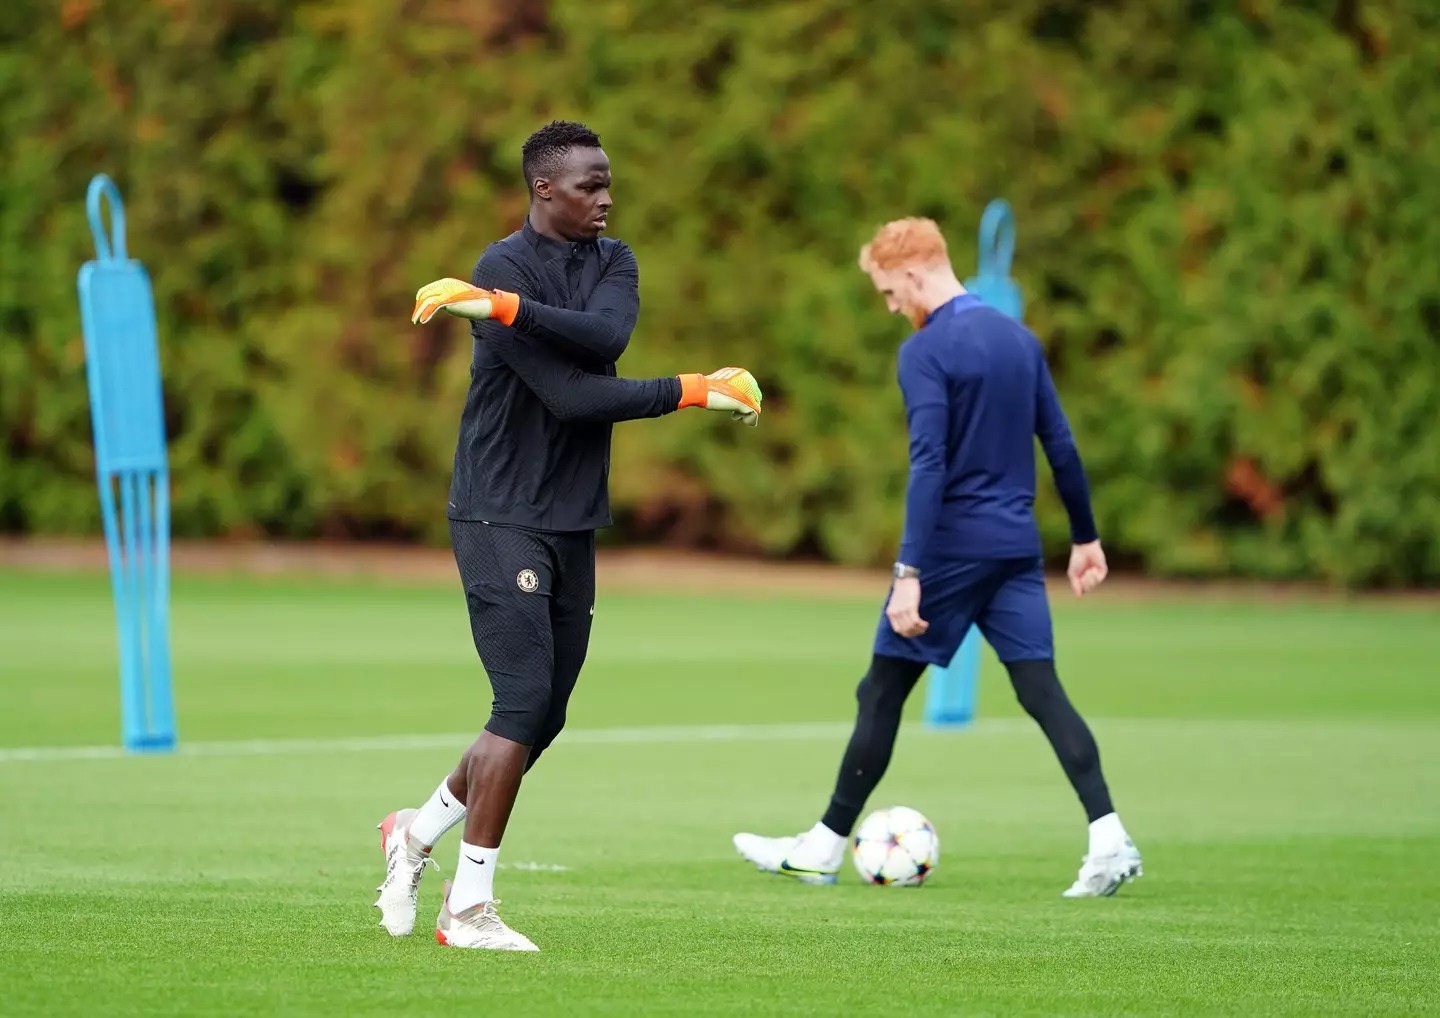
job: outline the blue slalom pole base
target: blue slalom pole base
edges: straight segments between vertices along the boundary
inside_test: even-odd
[[[929,727],[940,729],[952,729],[968,727],[974,722],[974,712],[955,712],[953,713],[942,713],[927,717],[925,721]]]
[[[156,734],[134,737],[127,737],[124,742],[124,747],[127,753],[138,754],[159,754],[172,753],[176,750],[177,742],[176,737],[172,734]]]

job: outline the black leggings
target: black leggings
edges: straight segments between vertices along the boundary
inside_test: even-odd
[[[885,773],[893,751],[904,703],[927,667],[924,663],[877,655],[856,690],[858,710],[855,726],[841,764],[834,794],[822,821],[830,830],[848,837],[869,797]],[[1015,661],[1005,664],[1018,700],[1046,735],[1091,821],[1114,811],[1101,768],[1098,748],[1087,725],[1072,705],[1060,683],[1053,660]]]

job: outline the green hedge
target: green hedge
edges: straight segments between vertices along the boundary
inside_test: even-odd
[[[126,197],[132,248],[153,274],[163,344],[177,534],[443,538],[443,508],[469,349],[462,322],[416,329],[407,318],[415,286],[441,274],[465,275],[486,242],[515,228],[525,211],[517,147],[549,116],[583,117],[600,132],[616,166],[616,229],[639,253],[644,312],[623,373],[640,376],[742,363],[759,375],[768,413],[758,432],[691,414],[617,428],[614,539],[647,538],[852,562],[886,562],[899,535],[907,461],[893,357],[903,334],[854,267],[855,250],[881,220],[908,213],[932,214],[946,228],[962,275],[972,271],[977,220],[988,199],[1005,196],[1018,215],[1017,270],[1031,324],[1046,342],[1090,471],[1103,534],[1118,559],[1168,575],[1318,576],[1349,584],[1413,584],[1440,579],[1440,16],[1433,0],[1315,3],[861,0],[746,4],[640,0],[290,2],[277,0],[7,0],[0,28],[0,530],[73,534],[98,529],[74,272],[93,253],[82,203],[91,174],[110,172]],[[1041,522],[1053,550],[1064,551],[1065,522],[1047,488]]]

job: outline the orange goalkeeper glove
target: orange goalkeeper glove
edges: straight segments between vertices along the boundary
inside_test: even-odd
[[[440,310],[461,318],[476,320],[492,319],[511,326],[519,309],[520,296],[506,291],[482,289],[454,278],[444,278],[425,285],[418,290],[411,320],[416,324],[425,324]]]
[[[730,411],[733,419],[743,421],[750,426],[756,426],[761,412],[762,394],[757,382],[750,372],[742,368],[726,367],[707,375],[697,374],[683,374],[679,376],[682,386],[682,397],[678,408],[699,407],[714,411]]]

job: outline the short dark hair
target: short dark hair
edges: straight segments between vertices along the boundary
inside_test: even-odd
[[[552,177],[560,171],[566,154],[574,148],[601,148],[599,136],[588,127],[578,122],[555,120],[532,133],[522,146],[522,165],[527,191],[532,191],[536,177]]]

